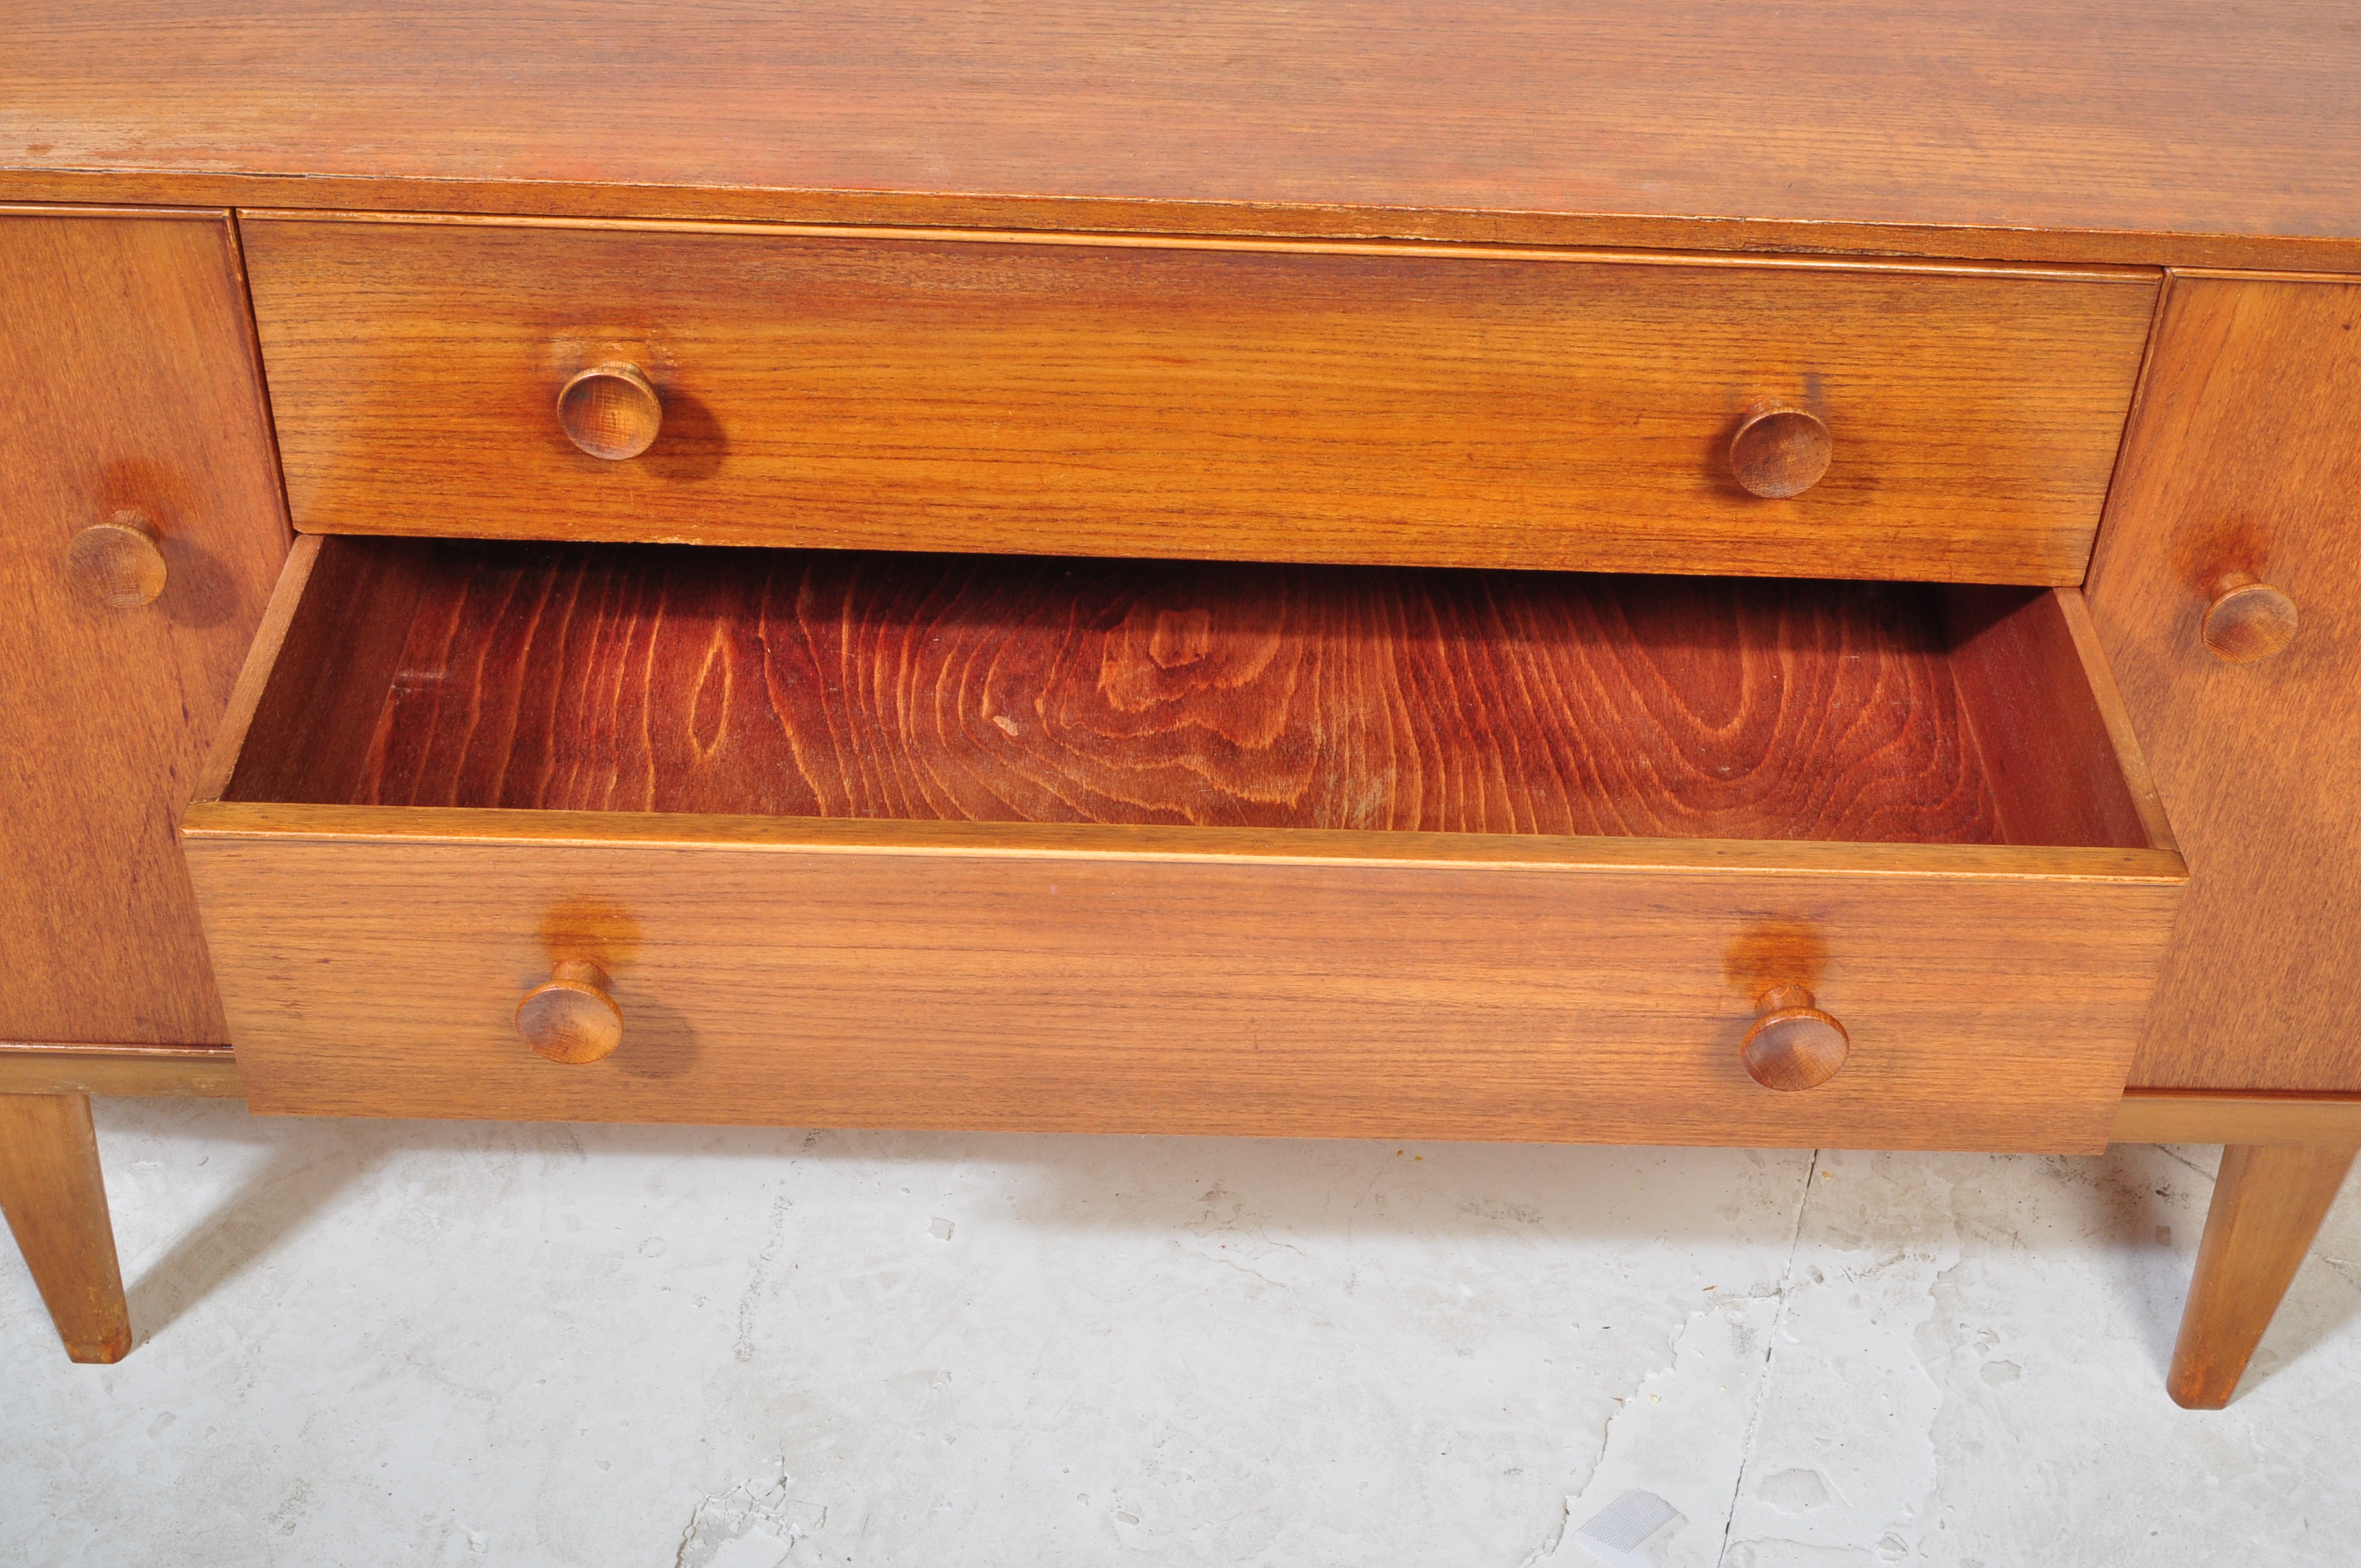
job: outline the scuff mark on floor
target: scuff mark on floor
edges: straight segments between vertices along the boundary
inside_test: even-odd
[[[763,1286],[782,1247],[787,1213],[793,1206],[793,1201],[783,1193],[774,1198],[769,1232],[765,1245],[750,1266],[738,1313],[738,1333],[732,1349],[735,1359],[742,1363],[751,1361],[754,1354],[754,1324]]]

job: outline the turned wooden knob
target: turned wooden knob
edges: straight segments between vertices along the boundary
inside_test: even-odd
[[[1832,454],[1832,439],[1826,424],[1809,411],[1768,404],[1750,412],[1733,438],[1730,449],[1730,468],[1739,484],[1752,494],[1767,499],[1783,499],[1798,495],[1813,487],[1824,476]]]
[[[627,460],[647,450],[659,433],[663,406],[651,384],[636,365],[624,361],[609,361],[578,372],[562,389],[557,406],[560,422],[569,439],[587,455],[608,460]]]
[[[81,530],[68,544],[65,559],[69,577],[98,604],[114,609],[133,609],[150,603],[160,595],[167,581],[167,566],[154,527],[137,511],[119,510],[107,521]]]
[[[2285,592],[2244,572],[2230,572],[2216,579],[2210,592],[2210,603],[2202,621],[2202,636],[2207,649],[2223,661],[2234,663],[2252,663],[2276,655],[2290,642],[2299,623],[2296,605]]]
[[[607,991],[608,978],[598,965],[582,961],[564,961],[555,964],[551,980],[528,992],[517,1007],[515,1024],[519,1036],[538,1054],[558,1063],[584,1063],[598,1060],[615,1050],[622,1038],[623,1022],[620,1011]]]
[[[1827,1081],[1842,1067],[1849,1051],[1849,1036],[1835,1017],[1815,1007],[1812,992],[1800,985],[1784,984],[1772,987],[1758,997],[1756,1019],[1744,1038],[1741,1058],[1751,1078],[1767,1089],[1788,1091],[1810,1089]]]

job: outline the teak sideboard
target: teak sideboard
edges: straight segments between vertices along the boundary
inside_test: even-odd
[[[9,751],[0,844],[0,1200],[71,1356],[113,1361],[131,1345],[86,1096],[223,1093],[284,1113],[2058,1151],[2150,1139],[2228,1145],[2169,1384],[2183,1405],[2225,1403],[2361,1141],[2361,28],[2326,2],[2112,10],[2030,0],[1623,5],[1595,0],[781,5],[252,5],[204,16],[145,0],[22,0],[0,53],[0,675]]]

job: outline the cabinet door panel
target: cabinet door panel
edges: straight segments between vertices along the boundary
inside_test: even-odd
[[[289,541],[233,230],[226,214],[0,212],[0,359],[9,377],[0,412],[0,1039],[214,1043],[225,1033],[174,830]]]
[[[2088,600],[2192,875],[2131,1082],[2136,1086],[2361,1091],[2361,282],[2185,276],[2175,278],[2094,560]],[[2285,595],[2297,619],[2282,648],[2246,599],[2223,600],[2241,576]],[[2241,613],[2249,619],[2245,646],[2235,636]]]

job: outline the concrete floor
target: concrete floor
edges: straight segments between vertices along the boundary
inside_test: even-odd
[[[97,1113],[139,1348],[116,1368],[69,1366],[12,1248],[0,1262],[0,1561],[35,1564],[557,1564],[769,1568],[775,1564],[1593,1565],[1578,1527],[1631,1487],[1654,1491],[1683,1516],[1651,1541],[1648,1560],[1678,1568],[2301,1564],[2361,1563],[2361,1201],[2339,1207],[2230,1410],[2180,1412],[2159,1387],[2216,1151],[2124,1147],[2087,1159],[272,1121],[225,1103],[110,1101]]]

